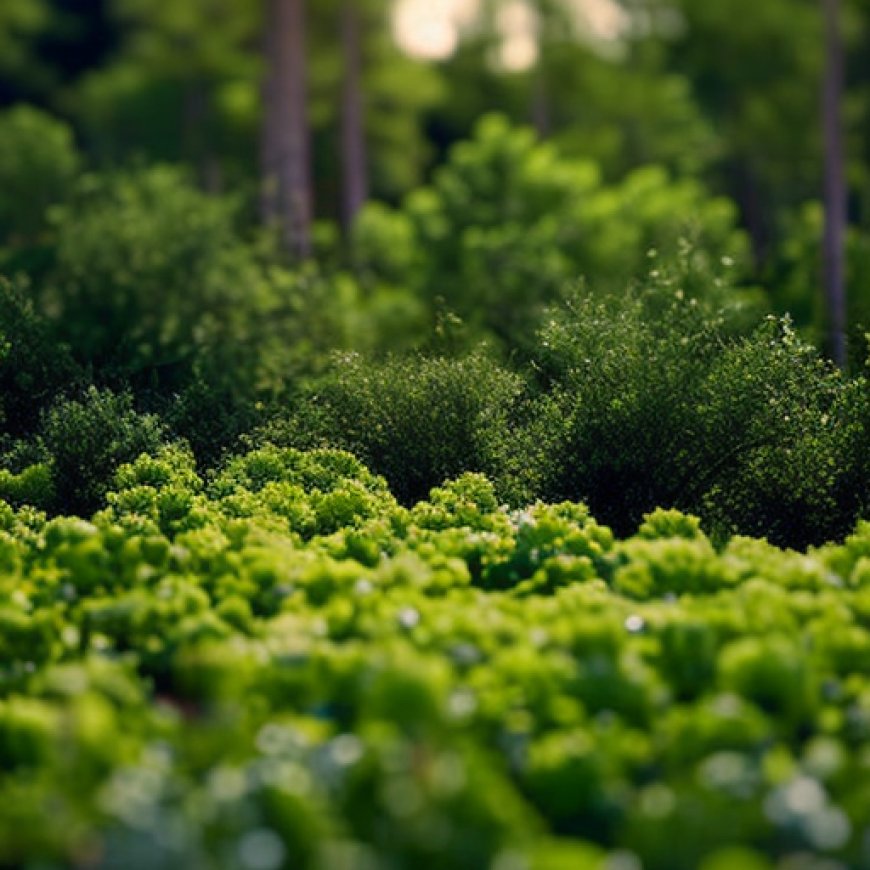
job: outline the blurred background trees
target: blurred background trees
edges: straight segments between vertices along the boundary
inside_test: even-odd
[[[733,199],[752,244],[755,278],[770,286],[773,307],[792,310],[802,326],[827,333],[821,294],[821,241],[796,251],[792,237],[806,222],[823,193],[820,93],[826,63],[821,0],[520,0],[326,0],[308,5],[306,28],[275,23],[278,9],[304,6],[297,0],[179,0],[167,5],[135,0],[6,0],[0,13],[0,104],[34,103],[70,121],[92,166],[114,166],[138,159],[189,163],[206,190],[259,188],[259,170],[271,136],[263,111],[283,104],[288,116],[280,123],[312,177],[297,179],[300,240],[286,242],[306,250],[306,184],[317,220],[341,220],[346,230],[368,196],[394,204],[430,175],[454,143],[467,138],[482,114],[496,110],[517,123],[529,123],[567,156],[595,161],[610,182],[641,166],[657,164],[680,177],[699,178],[713,193]],[[867,321],[867,294],[859,287],[863,244],[870,216],[868,53],[870,26],[866,0],[843,0],[841,14],[845,77],[843,105],[849,258],[845,271],[852,323]],[[267,95],[279,34],[294,74],[286,73],[282,99]],[[289,83],[304,72],[307,98]]]
[[[26,102],[64,120],[74,134],[84,162],[96,170],[159,161],[187,164],[206,192],[240,191],[270,219],[284,213],[284,246],[297,256],[322,251],[337,237],[330,224],[340,224],[350,240],[355,219],[369,198],[397,206],[444,163],[453,144],[469,138],[482,115],[497,111],[515,124],[529,124],[565,158],[593,162],[605,183],[618,185],[639,168],[657,167],[681,183],[689,179],[734,202],[753,255],[745,280],[766,286],[772,309],[789,313],[817,341],[842,331],[835,318],[852,323],[850,340],[860,342],[870,303],[863,281],[870,248],[870,69],[867,65],[870,19],[867,0],[840,0],[835,27],[824,27],[831,0],[531,0],[321,0],[316,5],[298,0],[179,0],[167,5],[138,0],[6,0],[0,13],[0,107]],[[840,117],[843,185],[839,204],[823,209],[825,130],[829,140]],[[829,122],[822,124],[821,96],[832,33],[840,40],[834,67],[842,69],[842,91],[828,92]],[[848,301],[848,316],[823,302],[832,270]],[[844,228],[823,236],[823,214],[843,213]],[[831,251],[846,250],[841,281]],[[6,150],[7,165],[22,148],[12,140]]]

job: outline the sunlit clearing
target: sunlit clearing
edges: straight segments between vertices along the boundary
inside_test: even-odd
[[[591,36],[603,40],[614,40],[620,38],[631,24],[629,14],[616,0],[575,0],[576,11],[581,25]]]
[[[450,57],[458,46],[464,28],[476,21],[481,15],[481,0],[398,0],[393,16],[393,32],[399,47],[408,54],[424,59],[441,60]],[[535,64],[539,55],[537,15],[530,0],[510,0],[498,9],[496,24],[501,42],[496,51],[497,62],[502,68],[512,71],[526,70]],[[603,42],[614,42],[624,34],[630,23],[629,15],[616,0],[563,0],[572,15],[579,33]]]
[[[511,71],[523,71],[532,67],[537,61],[539,54],[538,43],[532,34],[522,34],[505,40],[500,47],[499,54],[500,65],[505,69]]]
[[[439,60],[449,57],[457,49],[461,28],[476,16],[479,0],[399,0],[393,18],[393,29],[396,40],[401,49],[407,53],[424,59]]]
[[[534,65],[539,54],[537,34],[538,27],[536,15],[530,6],[522,0],[514,0],[501,9],[498,16],[498,26],[502,40],[499,52],[499,62],[506,69],[512,71],[523,71]]]

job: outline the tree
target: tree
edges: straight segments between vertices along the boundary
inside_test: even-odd
[[[43,37],[50,24],[50,9],[44,0],[4,0],[0,5],[0,105],[7,105],[26,99],[34,100],[44,96],[55,82],[53,72],[38,54],[38,40]]]
[[[357,0],[344,0],[341,11],[341,32],[344,63],[341,102],[341,134],[343,177],[342,218],[346,232],[350,229],[356,216],[368,197],[368,173],[364,121],[364,99],[362,83],[362,56],[361,23]]]
[[[348,220],[347,216],[368,196],[395,201],[420,182],[432,156],[424,119],[426,110],[445,98],[440,69],[402,54],[397,46],[390,25],[393,4],[380,0],[321,0],[309,6],[306,41],[309,48],[308,79],[308,100],[313,142],[313,167],[318,217]]]
[[[307,258],[311,252],[312,203],[306,71],[305,32],[305,0],[267,0],[265,23],[265,52],[267,68],[264,90],[264,108],[261,155],[263,180],[262,215],[265,222],[279,225],[284,243],[289,253],[300,258]]]
[[[825,219],[823,243],[823,282],[828,314],[828,326],[831,356],[839,367],[846,367],[846,316],[845,249],[847,225],[847,198],[842,110],[844,85],[844,49],[841,22],[840,0],[821,0],[825,24],[825,68],[822,101],[822,118],[825,148],[824,159],[824,189]]]
[[[255,172],[263,59],[256,38],[261,31],[264,3],[229,0],[175,0],[170,4],[156,4],[149,0],[103,0],[110,25],[118,34],[118,43],[109,60],[81,74],[58,101],[73,120],[88,151],[102,163],[119,164],[131,157],[150,162],[183,162],[195,165],[199,180],[209,191],[250,179]]]
[[[632,0],[641,40],[664,53],[668,68],[689,78],[695,99],[719,133],[718,178],[720,186],[738,201],[760,265],[766,264],[779,240],[778,225],[783,212],[800,206],[817,193],[817,168],[822,152],[822,138],[818,122],[817,86],[823,63],[823,49],[819,34],[818,2],[811,0]],[[641,25],[645,20],[649,36],[644,38]]]

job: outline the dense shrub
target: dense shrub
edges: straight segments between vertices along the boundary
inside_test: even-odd
[[[529,443],[540,445],[537,461],[543,466],[543,497],[585,499],[599,516],[623,532],[635,527],[644,513],[659,505],[674,506],[698,513],[721,533],[743,532],[798,546],[844,535],[854,523],[870,485],[865,471],[867,380],[844,378],[796,336],[788,323],[769,320],[747,339],[728,339],[720,320],[678,292],[669,299],[658,289],[610,306],[581,298],[551,320],[542,333],[538,368],[546,384]]]
[[[238,437],[266,419],[276,405],[285,406],[304,385],[327,368],[332,350],[346,347],[354,342],[360,305],[356,285],[312,269],[291,271],[277,265],[266,269],[251,288],[254,295],[240,303],[231,320],[216,326],[214,337],[198,349],[183,373],[177,372],[173,389],[154,380],[138,392],[144,404],[164,419],[173,432],[189,441],[202,461],[212,465]]]
[[[505,454],[504,441],[523,391],[523,380],[480,354],[461,359],[410,357],[375,363],[355,354],[341,357],[328,377],[316,384],[289,419],[279,419],[264,427],[257,438],[299,446],[335,446],[351,451],[378,473],[386,477],[397,496],[405,503],[420,499],[435,485],[464,471],[497,472]]]
[[[77,359],[91,368],[97,383],[135,391],[140,404],[162,415],[176,433],[188,438],[202,456],[211,462],[243,431],[258,423],[260,406],[285,397],[296,388],[297,382],[323,369],[329,350],[347,347],[357,332],[364,335],[369,321],[361,321],[358,287],[350,278],[325,274],[312,265],[291,272],[266,245],[243,240],[235,228],[239,204],[231,198],[207,196],[198,190],[184,172],[166,165],[100,176],[85,176],[72,203],[54,211],[56,246],[53,268],[40,295],[58,336],[70,346]]]
[[[862,769],[870,723],[870,525],[860,523],[846,542],[801,554],[757,540],[737,537],[718,553],[694,517],[670,510],[647,515],[639,535],[620,541],[581,504],[535,504],[517,512],[500,507],[491,483],[478,474],[449,481],[411,509],[400,508],[381,480],[346,453],[265,447],[236,456],[203,480],[186,448],[174,444],[117,467],[106,508],[87,521],[0,506],[0,865],[18,866],[81,864],[84,847],[103,865],[297,867],[313,870],[359,867],[564,870],[600,870],[638,862],[650,870],[732,867],[863,866],[870,799]]]
[[[60,399],[46,411],[40,424],[37,441],[41,452],[51,467],[56,501],[52,506],[54,511],[88,516],[100,507],[119,465],[133,460],[141,454],[157,452],[167,439],[166,428],[156,416],[136,413],[130,394],[117,394],[91,387],[80,398]]]
[[[215,344],[251,305],[261,288],[251,255],[236,236],[233,225],[234,203],[226,199],[208,197],[197,191],[181,170],[160,166],[105,176],[85,176],[73,201],[53,213],[56,242],[55,266],[45,296],[58,329],[80,359],[99,368],[110,368],[127,377],[145,374],[170,379],[174,369],[186,366],[201,347]]]
[[[776,542],[800,547],[843,536],[867,508],[870,486],[867,461],[870,394],[865,376],[844,377],[797,336],[788,322],[770,318],[746,338],[733,323],[744,315],[732,308],[722,311],[692,299],[671,278],[661,277],[645,291],[603,302],[581,295],[549,314],[524,379],[477,355],[462,360],[415,356],[378,363],[353,354],[339,359],[330,375],[310,387],[291,415],[281,415],[261,429],[254,440],[305,447],[330,445],[349,450],[386,476],[402,502],[414,501],[445,478],[465,471],[486,471],[494,482],[500,499],[519,505],[537,498],[582,500],[622,534],[636,528],[643,514],[661,505],[697,512],[720,539],[735,533],[765,535]]]
[[[20,437],[30,432],[38,421],[40,413],[57,394],[83,378],[83,374],[73,360],[68,347],[57,341],[49,324],[35,310],[30,290],[24,282],[9,282],[0,277],[0,430],[13,437]]]

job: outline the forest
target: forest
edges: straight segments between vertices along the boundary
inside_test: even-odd
[[[205,870],[861,870],[870,860],[870,0],[45,0],[0,1],[0,868],[201,868]]]

